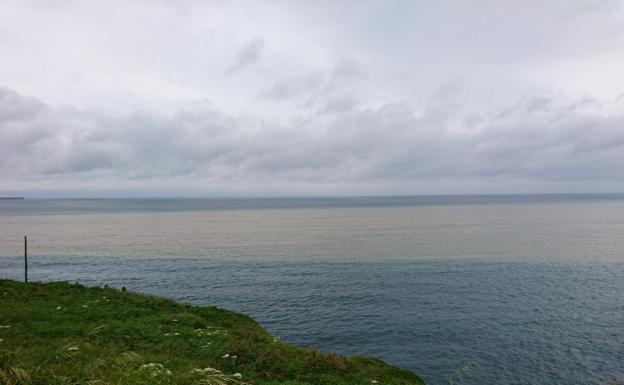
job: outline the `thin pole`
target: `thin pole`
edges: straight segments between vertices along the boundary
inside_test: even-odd
[[[27,236],[24,236],[24,278],[25,282],[28,282],[28,271],[27,252]]]

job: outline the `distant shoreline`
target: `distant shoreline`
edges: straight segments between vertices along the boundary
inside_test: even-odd
[[[25,200],[25,197],[0,197],[0,200]]]

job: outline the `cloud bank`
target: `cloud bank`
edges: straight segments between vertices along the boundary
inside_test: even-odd
[[[172,191],[197,193],[215,191],[251,192],[324,193],[393,193],[398,186],[409,193],[447,191],[456,187],[483,186],[502,192],[521,185],[558,190],[562,187],[596,186],[602,190],[621,186],[624,182],[624,154],[624,115],[604,116],[590,112],[595,102],[585,100],[562,106],[547,98],[524,100],[488,115],[480,115],[450,102],[433,103],[420,112],[398,104],[376,108],[352,109],[328,116],[295,120],[286,125],[248,116],[233,116],[209,107],[193,105],[173,113],[135,112],[117,114],[66,107],[52,107],[36,98],[23,96],[8,88],[0,88],[0,179],[2,185],[25,189],[61,186],[75,190],[85,186],[124,190],[147,185]]]

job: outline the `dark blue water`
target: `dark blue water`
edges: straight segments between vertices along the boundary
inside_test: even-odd
[[[76,213],[74,201],[64,215],[52,214],[58,207],[24,215],[0,215],[0,277],[21,278],[19,247],[12,244],[27,229],[34,229],[31,277],[38,280],[70,280],[92,285],[109,285],[173,298],[200,305],[210,304],[250,314],[274,334],[289,342],[342,353],[369,355],[417,372],[430,384],[446,384],[453,372],[468,361],[478,363],[473,377],[462,379],[468,384],[606,384],[624,378],[624,202],[615,198],[495,202],[456,202],[431,205],[343,206],[281,207],[228,210],[161,210],[160,214],[101,210],[96,213]],[[171,244],[183,234],[190,234],[172,248]],[[53,242],[65,233],[65,241]]]

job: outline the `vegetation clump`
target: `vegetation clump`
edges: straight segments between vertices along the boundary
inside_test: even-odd
[[[243,385],[284,385],[425,384],[416,374],[386,364],[379,360],[357,356],[346,357],[333,353],[322,353],[313,349],[296,347],[285,343],[268,333],[249,317],[213,307],[195,307],[170,300],[107,288],[93,288],[61,282],[53,283],[24,283],[0,279],[0,384],[13,385],[63,384],[72,385]]]

